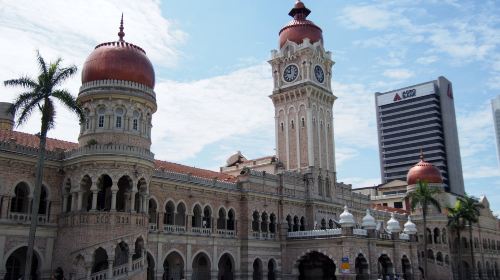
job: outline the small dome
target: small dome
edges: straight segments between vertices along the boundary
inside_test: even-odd
[[[408,219],[406,223],[404,224],[404,228],[403,232],[410,235],[415,234],[417,233],[417,229],[416,225],[412,222],[410,215],[408,215]]]
[[[387,223],[387,230],[392,233],[398,233],[402,230],[401,229],[399,222],[395,219],[394,214],[395,213],[391,213],[391,217]]]
[[[279,35],[279,39],[280,49],[287,41],[291,41],[296,43],[301,44],[305,38],[309,38],[311,43],[319,42],[323,42],[322,30],[316,25],[313,22],[306,19],[311,12],[301,1],[297,1],[294,7],[288,14],[294,19],[291,21],[280,30]]]
[[[376,222],[375,218],[372,216],[369,209],[366,209],[366,215],[362,218],[362,222],[361,226],[365,229],[375,229],[377,225]]]
[[[340,215],[340,219],[339,223],[341,224],[341,227],[354,227],[355,223],[356,224],[353,216],[349,211],[347,206],[348,205],[344,206],[344,210],[342,214]]]
[[[82,71],[82,83],[101,80],[119,80],[135,82],[149,87],[154,89],[155,81],[155,76],[154,69],[144,50],[136,45],[126,42],[122,38],[126,35],[123,31],[123,15],[122,17],[118,41],[104,43],[97,45],[92,53],[88,57],[84,64]]]
[[[417,184],[418,181],[424,181],[428,183],[437,184],[441,184],[443,182],[440,170],[430,163],[425,161],[422,154],[420,157],[420,161],[410,169],[407,175],[407,184],[412,185]]]

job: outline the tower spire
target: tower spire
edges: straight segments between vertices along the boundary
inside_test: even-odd
[[[124,41],[123,38],[125,36],[123,24],[123,14],[122,12],[121,18],[119,30],[120,30],[118,34],[119,38],[119,41]]]

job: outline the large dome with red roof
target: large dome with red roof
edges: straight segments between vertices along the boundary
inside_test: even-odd
[[[133,44],[123,41],[125,34],[123,31],[123,16],[122,18],[119,35],[119,40],[114,42],[108,42],[97,45],[93,51],[86,60],[82,70],[82,83],[84,83],[101,80],[116,80],[129,81],[141,84],[154,89],[155,81],[155,75],[153,66],[143,49]]]
[[[407,184],[410,185],[417,184],[418,181],[425,182],[433,184],[439,184],[443,183],[443,181],[440,170],[432,164],[424,160],[423,155],[421,155],[419,162],[410,169],[407,175]]]
[[[307,20],[307,16],[312,12],[299,0],[298,0],[294,6],[294,8],[288,13],[294,19],[291,21],[280,30],[279,35],[279,39],[280,49],[288,41],[294,42],[298,44],[301,44],[305,38],[309,39],[311,43],[319,42],[323,42],[322,29],[309,20]]]

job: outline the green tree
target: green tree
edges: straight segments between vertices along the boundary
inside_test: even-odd
[[[448,216],[448,226],[452,231],[456,232],[458,242],[451,243],[457,246],[457,250],[458,260],[456,266],[458,269],[458,279],[463,279],[462,267],[461,265],[462,255],[461,232],[465,226],[465,222],[463,218],[464,216],[464,211],[461,200],[459,199],[455,202],[455,206],[451,208],[447,206]]]
[[[15,100],[13,104],[9,109],[9,113],[16,114],[17,118],[16,123],[18,127],[26,122],[34,111],[39,110],[41,114],[41,127],[39,135],[39,149],[37,166],[36,171],[36,177],[31,216],[31,220],[28,243],[25,271],[23,279],[30,279],[31,268],[36,230],[38,222],[38,215],[44,164],[47,132],[54,127],[56,113],[53,100],[57,100],[78,116],[81,123],[84,117],[82,109],[78,104],[75,98],[65,89],[56,88],[77,72],[77,67],[73,65],[66,67],[61,66],[62,59],[60,58],[53,62],[47,63],[37,50],[36,56],[39,69],[39,74],[35,79],[25,76],[15,79],[3,81],[5,86],[15,86],[22,87],[24,90]]]
[[[435,197],[441,191],[437,188],[429,187],[427,182],[419,180],[415,189],[407,194],[406,198],[409,199],[412,211],[414,211],[419,207],[421,208],[423,221],[424,233],[424,252],[425,256],[424,263],[424,276],[426,280],[427,278],[427,234],[427,215],[429,211],[432,206],[436,208],[441,213],[441,206],[439,202]]]
[[[478,222],[480,214],[480,209],[485,208],[479,201],[476,197],[466,194],[462,197],[458,197],[462,208],[462,216],[464,221],[468,226],[470,249],[472,264],[472,274],[475,275],[475,261],[474,252],[473,239],[472,230],[473,224]]]

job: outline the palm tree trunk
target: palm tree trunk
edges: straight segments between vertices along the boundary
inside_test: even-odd
[[[458,257],[457,266],[458,270],[459,280],[463,279],[463,276],[462,271],[463,271],[461,262],[462,258],[462,249],[461,238],[460,229],[457,229],[458,245]]]
[[[476,277],[475,271],[476,273],[475,264],[475,260],[474,253],[473,242],[472,237],[473,239],[472,232],[472,223],[473,222],[469,221],[469,231],[470,245],[470,249],[472,265],[472,277],[474,278]]]
[[[423,260],[424,264],[424,279],[427,279],[427,261],[428,257],[427,248],[427,227],[426,214],[425,205],[422,210],[423,217],[424,235],[423,241],[424,243],[424,256]]]
[[[36,177],[34,193],[32,205],[31,220],[28,242],[27,254],[26,258],[25,271],[23,279],[26,280],[30,280],[32,276],[31,275],[31,268],[33,256],[35,238],[38,221],[38,215],[42,185],[43,171],[45,157],[46,139],[47,131],[42,123],[42,130],[40,136],[39,151],[38,158],[38,162],[36,172]]]

